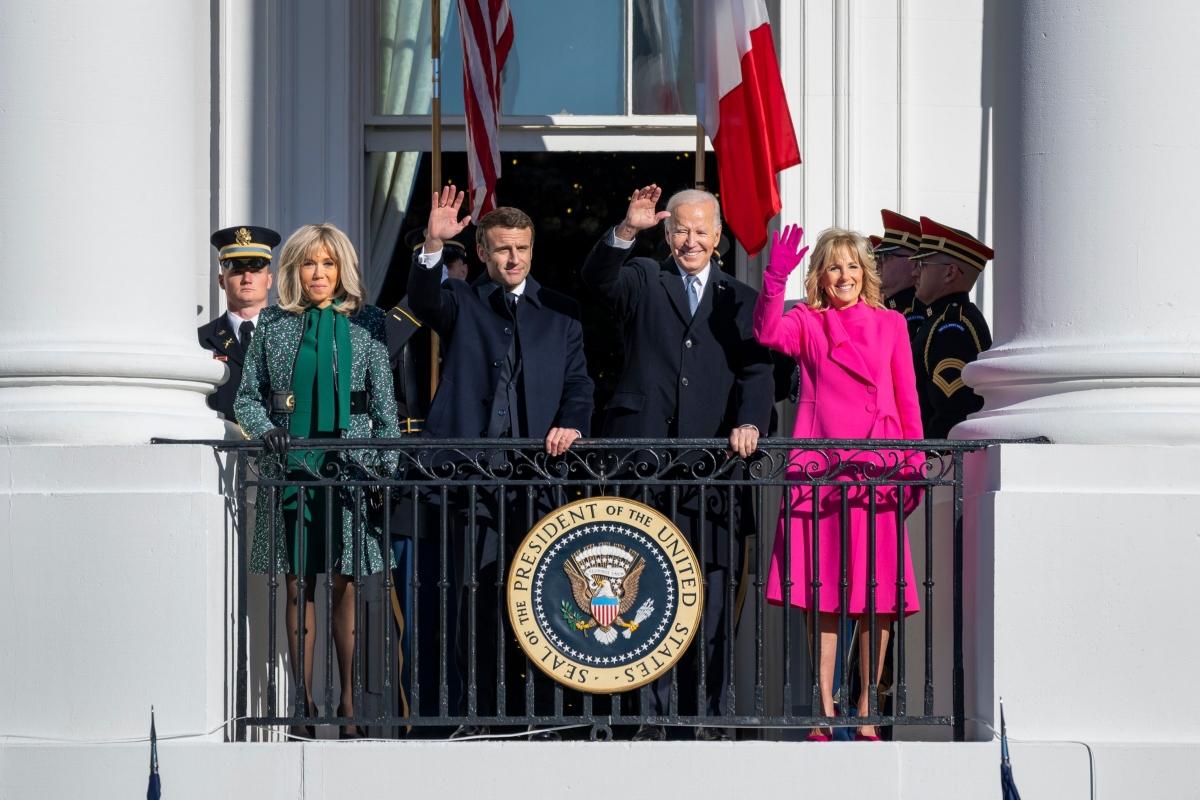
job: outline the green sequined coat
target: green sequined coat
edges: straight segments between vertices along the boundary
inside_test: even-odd
[[[270,413],[272,391],[291,392],[293,370],[304,329],[304,317],[273,306],[262,310],[244,366],[242,378],[234,404],[235,415],[246,436],[255,440],[274,427],[289,428],[288,415]],[[341,432],[343,439],[398,438],[400,434],[386,339],[385,313],[376,307],[366,306],[350,317],[352,391],[367,390],[369,400],[367,414],[352,414],[350,428]],[[277,506],[275,516],[275,565],[270,564],[269,552],[271,509],[268,490],[259,490],[250,560],[252,572],[289,572],[283,513]],[[342,473],[353,479],[362,479],[363,473],[391,475],[396,469],[397,455],[359,448],[333,455],[345,468]],[[384,567],[380,546],[384,533],[378,524],[366,525],[369,518],[365,502],[360,504],[358,532],[363,573],[376,573]],[[345,575],[353,573],[354,519],[353,504],[346,504],[342,517],[343,553],[334,555]],[[264,454],[259,463],[262,478],[279,479],[285,474],[279,457]]]

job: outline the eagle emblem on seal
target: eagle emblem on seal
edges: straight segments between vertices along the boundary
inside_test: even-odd
[[[645,566],[643,557],[626,547],[609,542],[600,542],[582,548],[567,558],[563,568],[570,581],[574,603],[564,600],[562,604],[562,613],[566,622],[585,635],[591,629],[596,640],[606,645],[615,641],[621,632],[628,639],[641,623],[654,612],[653,599],[648,599],[638,609],[632,620],[626,620],[636,602],[640,577]]]

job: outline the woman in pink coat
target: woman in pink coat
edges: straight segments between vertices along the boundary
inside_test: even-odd
[[[787,277],[807,253],[800,226],[788,226],[773,237],[771,253],[754,316],[754,332],[760,343],[794,358],[801,370],[794,438],[883,439],[922,439],[922,429],[910,346],[904,316],[884,308],[872,250],[862,235],[835,228],[823,232],[817,241],[805,283],[807,299],[784,314],[784,291]],[[861,684],[857,714],[868,714],[867,687],[879,680],[890,627],[897,613],[912,614],[920,609],[906,534],[903,541],[904,592],[899,603],[897,575],[898,491],[894,488],[825,486],[818,489],[814,508],[813,487],[805,479],[849,481],[918,478],[922,455],[909,451],[812,450],[791,452],[788,478],[798,484],[789,490],[780,516],[767,585],[767,601],[809,609],[816,594],[821,654],[819,676],[824,716],[835,716],[832,688],[841,600],[843,506],[848,536],[846,610],[850,617],[868,616],[871,578],[877,582],[875,589],[877,675],[868,681],[870,635],[864,618],[859,641]],[[911,511],[919,500],[918,489],[904,490],[904,511]],[[874,564],[870,563],[871,495],[874,491]],[[855,738],[870,740],[878,738],[873,726],[863,726]],[[819,568],[813,575],[813,529],[817,531]],[[809,739],[828,740],[829,730],[816,730]]]

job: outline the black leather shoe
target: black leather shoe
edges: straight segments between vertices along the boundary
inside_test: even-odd
[[[490,728],[487,726],[463,724],[459,726],[449,737],[451,740],[490,735]]]
[[[637,730],[632,737],[631,741],[665,741],[666,737],[665,727],[658,725],[648,725],[644,724],[639,726]]]
[[[289,726],[288,731],[288,735],[292,737],[310,739],[316,739],[316,733],[315,726],[306,724],[294,724]],[[314,718],[318,716],[318,711],[314,704],[309,703],[306,709],[306,716],[310,718]]]
[[[720,728],[700,726],[696,728],[694,734],[696,741],[732,741],[732,738],[726,729]]]
[[[528,729],[530,735],[527,737],[529,741],[550,742],[555,742],[562,741],[562,737],[558,731],[549,729],[540,729],[530,725]]]
[[[364,737],[363,729],[356,725],[344,725],[339,727],[338,740],[352,740],[359,739]],[[337,712],[338,717],[353,716],[354,713],[346,714],[344,707],[339,705]]]

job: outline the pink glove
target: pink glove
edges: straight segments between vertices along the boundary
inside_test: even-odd
[[[768,266],[766,267],[763,278],[763,287],[765,292],[772,295],[781,293],[784,289],[788,276],[802,261],[809,248],[800,246],[803,236],[803,228],[798,225],[786,225],[781,232],[773,232]]]

